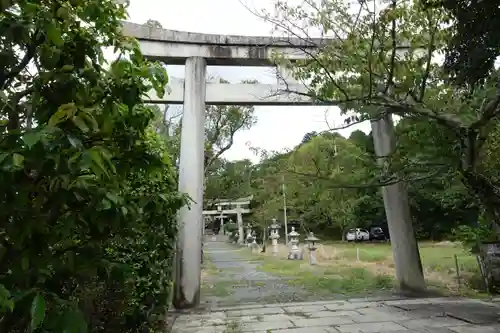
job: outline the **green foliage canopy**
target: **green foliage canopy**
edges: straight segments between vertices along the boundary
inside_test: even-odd
[[[500,91],[498,87],[498,71],[494,70],[483,78],[480,85],[471,90],[459,85],[455,85],[436,58],[448,49],[449,41],[456,31],[456,26],[446,24],[450,14],[441,7],[433,8],[424,7],[420,2],[409,1],[393,1],[383,5],[376,1],[363,1],[353,11],[349,4],[339,0],[327,0],[317,6],[310,3],[294,5],[280,0],[276,6],[278,15],[266,17],[283,33],[311,41],[308,32],[312,30],[321,31],[323,36],[332,36],[315,54],[295,64],[277,55],[276,60],[289,67],[297,79],[309,82],[309,94],[317,100],[337,104],[344,113],[356,114],[347,118],[348,126],[359,121],[373,120],[388,114],[431,124],[438,124],[437,131],[445,133],[447,138],[439,143],[440,153],[451,158],[439,164],[424,155],[408,156],[404,159],[394,154],[388,162],[388,175],[399,175],[407,182],[434,174],[455,173],[491,221],[500,225],[500,180],[497,176],[497,171],[488,167],[487,160],[498,130],[498,116],[500,112]]]
[[[2,184],[0,222],[0,332],[139,332],[155,329],[166,308],[170,286],[176,211],[186,200],[176,192],[175,172],[164,144],[149,126],[155,113],[140,101],[148,90],[155,89],[161,95],[168,78],[163,67],[144,60],[134,40],[121,36],[120,21],[126,17],[125,6],[114,1],[2,1],[0,8],[1,41],[0,46],[0,180]],[[106,63],[103,53],[105,47],[114,49],[121,57],[110,64]]]

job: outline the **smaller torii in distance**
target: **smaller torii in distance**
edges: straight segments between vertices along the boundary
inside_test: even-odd
[[[220,219],[221,229],[224,230],[224,218],[230,215],[236,214],[236,218],[238,227],[238,243],[243,245],[244,241],[243,220],[242,218],[243,214],[249,214],[251,211],[249,206],[253,198],[253,194],[251,196],[240,198],[234,200],[226,199],[219,199],[211,202],[211,206],[215,206],[217,210],[204,210],[203,213],[204,216],[212,216]]]

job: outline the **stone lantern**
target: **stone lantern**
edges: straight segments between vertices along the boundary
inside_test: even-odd
[[[279,233],[279,231],[280,225],[278,224],[276,219],[273,219],[272,221],[273,223],[269,226],[270,230],[270,238],[272,241],[272,252],[273,256],[277,256],[278,252],[278,239],[280,238]]]
[[[254,230],[252,237],[253,236],[252,242],[250,246],[251,246],[252,250],[252,252],[257,253],[260,251],[260,248],[256,241],[257,240],[257,236]]]
[[[288,259],[293,260],[297,260],[301,259],[300,252],[300,250],[298,246],[299,241],[298,237],[301,235],[299,233],[295,231],[295,226],[294,228],[293,226],[291,231],[288,235],[289,237],[289,241],[291,245],[290,251],[288,257]]]
[[[247,233],[246,237],[247,247],[251,247],[251,245],[254,239],[254,236],[252,234],[252,229],[250,225],[248,225],[247,228]]]
[[[315,265],[317,263],[316,256],[315,252],[317,248],[317,243],[319,242],[319,238],[315,237],[312,231],[310,233],[306,239],[304,240],[306,241],[308,245],[309,255],[309,261],[311,265]]]

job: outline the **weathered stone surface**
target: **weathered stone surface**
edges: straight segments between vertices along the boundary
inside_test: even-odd
[[[447,316],[450,317],[473,324],[490,324],[497,323],[500,316],[500,308],[493,304],[472,300],[452,300],[434,299],[426,303],[419,302],[394,304],[392,306],[408,311],[409,317],[412,314],[419,314],[422,319],[422,313],[431,314],[433,313],[441,317]]]
[[[303,306],[286,306],[284,307],[285,311],[290,312],[304,312],[306,313],[320,311],[325,311],[326,309],[324,305],[305,305]]]
[[[389,314],[389,315],[404,316],[410,319],[436,318],[437,317],[446,317],[446,313],[440,313],[433,311],[425,310],[427,309],[422,309],[410,311],[406,311],[402,309],[396,307],[383,305],[376,307],[377,311]]]
[[[288,279],[275,277],[256,270],[258,263],[244,260],[235,252],[226,251],[228,244],[217,245],[220,251],[214,263],[219,270],[218,281],[232,281],[239,278],[238,293],[232,300],[237,306],[211,307],[211,311],[188,312],[180,313],[173,326],[172,333],[227,333],[231,332],[272,333],[452,333],[500,333],[500,326],[499,322],[500,306],[476,300],[436,298],[397,300],[391,300],[363,298],[348,300],[324,300],[316,302],[300,302],[288,303],[287,298],[296,294],[307,295],[303,290],[287,285]],[[265,302],[269,296],[280,298],[279,303],[270,304]],[[482,320],[483,325],[470,324]],[[250,299],[256,302],[252,304],[245,303]],[[261,282],[271,283],[266,285]]]
[[[337,310],[358,309],[372,307],[376,307],[378,303],[374,302],[356,302],[352,303],[348,302],[336,302],[338,303],[326,304],[324,305],[327,310],[337,311]]]
[[[321,311],[304,312],[298,311],[296,313],[288,312],[288,307],[283,304],[274,306],[246,307],[238,307],[233,310],[221,311],[214,311],[207,313],[184,314],[180,316],[174,324],[173,333],[212,333],[231,332],[266,333],[270,330],[275,333],[409,333],[500,333],[500,323],[492,323],[484,325],[473,325],[455,318],[444,316],[436,317],[434,313],[418,311],[419,316],[416,320],[414,315],[416,310],[406,311],[389,306],[370,302],[330,302],[318,304],[316,308],[326,307]],[[442,302],[441,306],[445,309],[449,306],[454,309],[461,304],[466,308],[471,304],[482,306],[490,306],[482,302],[464,300],[451,302]],[[314,304],[309,303],[302,306],[295,304],[295,310],[311,310]],[[407,301],[407,305],[424,304],[432,304],[429,300],[417,300],[413,303]],[[336,311],[326,310],[327,306],[337,309]],[[361,307],[353,309],[354,303]]]
[[[448,329],[452,331],[454,333],[496,333],[500,332],[500,325],[485,326],[473,325],[462,325],[464,326],[452,327],[448,327]]]
[[[364,308],[356,310],[360,315],[353,315],[352,317],[355,322],[363,323],[370,322],[379,322],[400,321],[405,321],[413,319],[409,317],[402,313],[396,313],[390,314],[379,310],[379,308]]]
[[[292,320],[294,324],[298,327],[308,327],[329,326],[333,326],[347,324],[352,324],[355,322],[347,316],[337,316],[339,317],[334,317],[314,318],[304,319]]]
[[[307,87],[303,84],[289,84],[286,93],[281,86],[274,84],[264,84],[260,83],[256,84],[236,83],[208,83],[206,87],[206,103],[212,105],[311,105],[312,99],[306,95],[300,95],[307,93]],[[182,104],[185,98],[184,84],[178,80],[170,80],[169,85],[170,93],[160,96],[154,90],[150,90],[145,100],[151,103],[166,104]]]
[[[291,321],[295,318],[294,317],[286,314],[271,314],[273,315],[256,316],[257,320],[261,322],[278,321]]]
[[[281,330],[273,330],[272,333],[339,333],[337,332],[339,331],[334,328],[324,327],[313,327],[309,328],[292,328]],[[257,331],[259,332],[254,332],[257,333],[270,333],[267,331]]]
[[[262,308],[246,309],[234,311],[227,311],[226,314],[228,317],[249,316],[265,315],[280,314],[284,314],[284,312],[283,308],[275,307],[271,308],[261,307]]]
[[[446,312],[438,312],[424,309],[420,309],[418,310],[410,311],[406,312],[407,316],[413,319],[434,318],[447,317],[447,316]]]
[[[401,300],[401,296],[397,295],[385,295],[381,296],[371,296],[359,298],[349,298],[348,302],[352,303],[361,302],[375,302],[379,303],[387,301],[394,301]]]
[[[377,323],[368,323],[345,325],[341,325],[335,328],[340,332],[343,333],[378,333],[393,332],[402,331],[404,332],[406,328],[400,325],[393,322],[381,322]]]
[[[412,304],[410,305],[417,304],[428,304],[432,302],[432,300],[430,299],[424,298],[422,299],[406,299],[396,300],[384,301],[383,304],[385,305],[394,306],[405,305]]]
[[[246,323],[242,323],[240,326],[241,330],[246,331],[254,331],[283,329],[289,328],[293,328],[296,326],[290,321],[287,320],[283,321],[272,321],[262,322]]]
[[[405,321],[405,322],[401,324],[408,328],[412,329],[427,328],[445,327],[465,325],[465,322],[460,321],[453,318],[445,317],[438,317],[440,318],[421,319],[417,319]]]
[[[424,327],[414,331],[421,333],[455,333],[448,328],[448,327]]]
[[[263,47],[271,45],[287,47],[293,46],[297,46],[309,48],[315,48],[315,46],[325,43],[325,39],[313,39],[317,44],[311,44],[308,40],[306,43],[303,39],[291,37],[290,38],[282,37],[277,38],[269,36],[247,36],[227,35],[215,34],[197,33],[159,28],[152,28],[146,25],[133,23],[124,21],[122,22],[123,32],[128,36],[134,37],[140,40],[155,40],[165,42],[193,44],[201,44],[225,46],[242,46]]]
[[[446,328],[432,328],[428,329],[422,328],[423,329],[416,330],[410,329],[406,329],[402,331],[396,331],[390,333],[453,333],[452,331]]]
[[[340,310],[338,311],[320,311],[308,313],[306,314],[311,318],[322,318],[329,317],[348,316],[360,316],[359,312],[352,310],[348,310],[344,311]]]
[[[310,302],[311,301],[305,302],[296,302],[283,304],[281,305],[289,307],[293,307],[300,306],[298,307],[304,306],[308,306],[312,305],[317,306],[323,305],[342,304],[349,302],[348,300],[342,300],[344,301],[338,300],[318,300],[320,301],[316,301]]]

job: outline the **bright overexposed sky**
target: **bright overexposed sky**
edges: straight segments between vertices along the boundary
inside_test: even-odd
[[[172,1],[156,0],[131,0],[129,11],[129,21],[142,24],[149,19],[159,21],[165,29],[205,33],[257,36],[270,34],[272,26],[250,12],[237,0],[176,0]],[[235,160],[247,158],[257,162],[258,158],[249,150],[249,146],[269,150],[280,150],[293,147],[299,144],[306,132],[327,130],[328,126],[325,120],[325,112],[331,126],[339,126],[343,124],[343,118],[340,114],[338,109],[333,107],[303,106],[261,106],[255,108],[257,123],[250,129],[236,134],[233,147],[225,153],[224,157],[230,160]],[[244,79],[255,79],[262,83],[275,83],[276,79],[272,74],[272,69],[268,68],[230,67],[208,67],[208,76],[222,77],[231,82],[238,82]],[[274,0],[241,0],[248,6],[258,10],[264,8],[272,11]],[[178,78],[184,78],[184,66],[167,66],[169,75]],[[353,130],[360,129],[366,132],[370,130],[369,122],[340,131],[341,135],[348,136]]]

